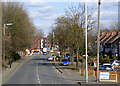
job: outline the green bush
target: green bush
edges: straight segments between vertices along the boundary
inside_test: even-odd
[[[113,57],[113,60],[117,60],[116,57]]]
[[[90,65],[90,62],[87,62],[88,65]]]
[[[103,62],[103,55],[102,57],[101,55],[99,60],[102,65]]]
[[[6,59],[10,60],[10,58],[13,62],[14,60],[15,59],[11,56],[5,56]]]
[[[12,55],[12,56],[14,59],[14,61],[16,61],[20,59],[22,57],[17,53],[13,52]]]
[[[104,58],[102,63],[110,63],[110,61],[109,56],[108,56]]]
[[[78,56],[78,60],[80,61],[81,60],[81,56],[79,54]]]

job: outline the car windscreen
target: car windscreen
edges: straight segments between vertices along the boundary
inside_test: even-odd
[[[104,70],[106,68],[102,66],[103,67],[99,67],[100,70]]]
[[[110,67],[111,68],[113,66],[109,65],[104,65],[104,67]]]
[[[69,61],[67,59],[63,59],[62,61]]]
[[[116,63],[119,63],[119,61],[116,61]]]

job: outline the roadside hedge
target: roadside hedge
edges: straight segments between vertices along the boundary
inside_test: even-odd
[[[16,61],[20,59],[22,57],[17,53],[14,52],[10,55],[12,56],[6,56],[6,59],[9,59],[7,60],[11,59],[12,61]]]

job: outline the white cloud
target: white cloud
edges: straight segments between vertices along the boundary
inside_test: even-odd
[[[61,16],[63,14],[57,14],[55,13],[50,16],[45,16],[44,19],[49,20],[55,20],[56,18]]]
[[[100,14],[101,20],[114,20],[118,18],[118,12],[114,11],[105,11],[100,13],[101,15]],[[98,16],[98,12],[95,12],[93,16],[95,18],[99,17]]]
[[[35,24],[36,27],[50,27],[52,25],[50,24]]]
[[[40,16],[39,12],[37,11],[30,11],[29,13],[29,17],[33,19],[34,18],[36,18]]]
[[[109,28],[113,22],[113,20],[101,20],[100,22],[105,28],[109,29]],[[101,27],[101,29],[102,29],[102,28]]]
[[[38,9],[40,10],[37,11],[42,12],[47,12],[55,10],[54,9],[54,7],[52,6],[44,6]]]
[[[36,10],[34,11],[30,11],[29,13],[29,17],[33,19],[47,20],[53,20],[62,15],[63,14],[57,14],[50,11],[48,12],[49,11],[43,12],[38,11],[40,10]],[[48,8],[48,10],[49,10],[49,9]]]
[[[36,7],[40,7],[45,5],[45,2],[29,2],[25,4],[29,5],[27,6]]]

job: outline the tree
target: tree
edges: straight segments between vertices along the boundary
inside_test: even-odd
[[[2,12],[2,16],[3,14],[2,19],[3,20],[2,25],[4,24],[11,23],[12,23],[12,26],[7,27],[9,28],[6,27],[6,43],[5,41],[6,45],[6,55],[11,55],[13,52],[24,51],[25,48],[29,47],[33,44],[33,40],[35,29],[34,25],[33,24],[29,18],[27,13],[25,9],[24,9],[22,4],[21,3],[13,2],[5,2],[4,4],[3,2]]]
[[[36,29],[35,34],[35,36],[43,36],[41,37],[45,36],[45,35],[42,29]]]
[[[78,69],[78,55],[83,55],[85,51],[85,39],[84,41],[85,37],[85,33],[84,35],[85,30],[84,26],[85,22],[85,10],[84,5],[81,5],[81,4],[77,7],[73,6],[68,9],[65,11],[65,15],[61,16],[56,19],[56,23],[55,23],[56,25],[54,30],[53,30],[55,33],[55,41],[58,42],[59,47],[62,52],[64,52],[68,50],[69,50],[71,54],[72,55],[70,56],[74,56],[74,53],[76,57],[77,55],[77,61],[76,66]],[[95,21],[93,19],[92,21],[92,16],[90,13],[88,16],[88,31],[92,30],[93,29],[95,25]],[[71,61],[73,61],[73,57],[72,57],[71,57]]]

